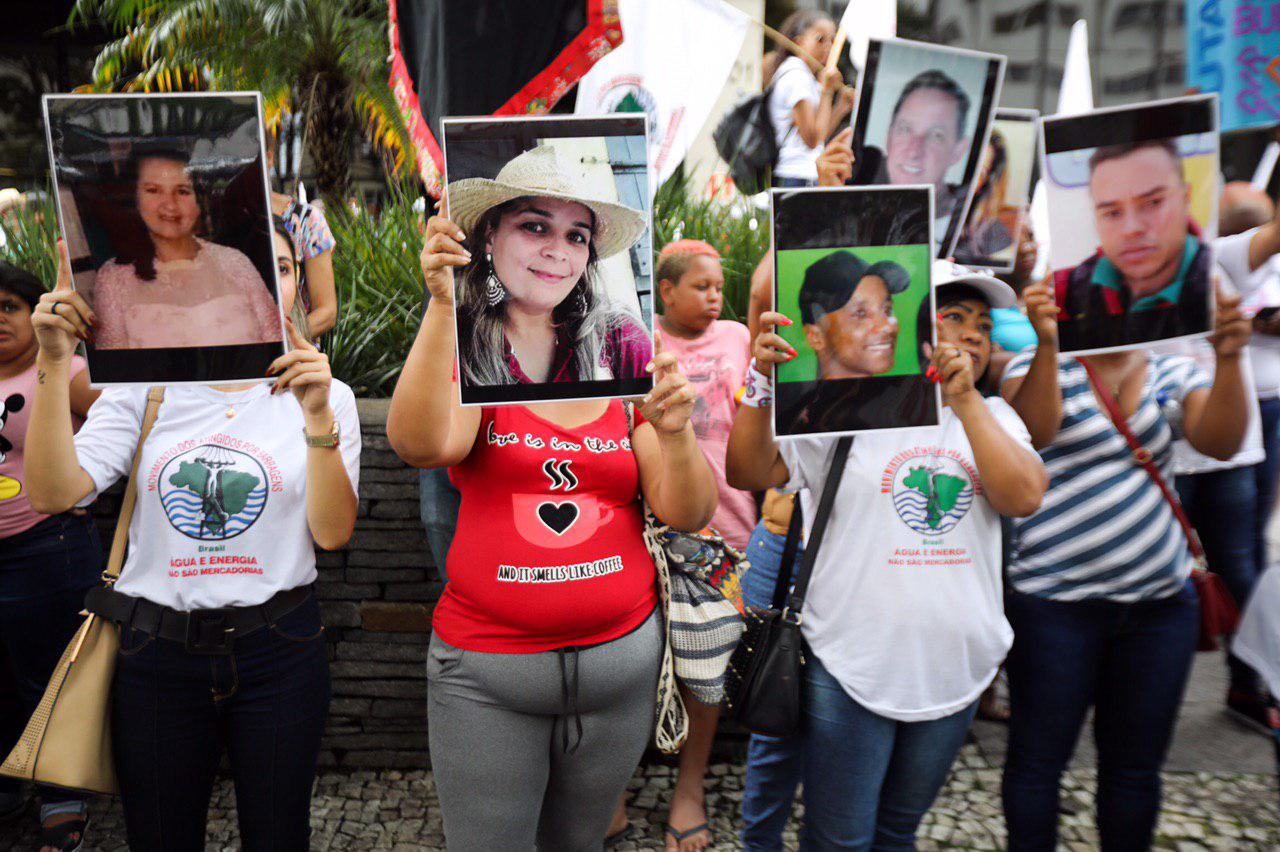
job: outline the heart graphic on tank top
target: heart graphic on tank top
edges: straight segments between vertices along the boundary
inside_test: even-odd
[[[557,503],[545,502],[539,505],[537,509],[537,516],[543,524],[558,535],[562,535],[573,526],[579,516],[579,510],[576,504],[572,502]]]

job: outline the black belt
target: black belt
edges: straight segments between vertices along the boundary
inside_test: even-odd
[[[274,623],[309,599],[314,592],[310,584],[277,593],[262,605],[181,611],[145,599],[124,594],[104,586],[95,587],[86,595],[86,610],[110,621],[142,631],[150,635],[182,643],[188,652],[196,654],[217,655],[230,653],[235,639],[252,633]]]

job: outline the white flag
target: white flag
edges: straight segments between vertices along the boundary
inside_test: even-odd
[[[706,122],[739,55],[750,22],[746,15],[721,0],[619,0],[619,13],[624,35],[623,43],[599,60],[579,82],[575,113],[582,116],[642,111],[648,116],[650,194],[675,171]]]
[[[848,41],[850,59],[860,75],[864,67],[870,38],[889,39],[896,36],[897,11],[897,0],[850,0],[841,19],[839,26],[845,30]]]
[[[1081,19],[1074,24],[1070,33],[1056,115],[1072,115],[1090,111],[1094,108],[1088,47],[1088,35],[1087,22]],[[1034,190],[1030,212],[1031,221],[1036,237],[1043,249],[1048,246],[1049,232],[1049,216],[1047,196],[1042,180],[1039,180]],[[1041,250],[1038,265],[1047,264],[1048,250]]]

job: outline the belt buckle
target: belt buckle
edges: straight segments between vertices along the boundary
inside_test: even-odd
[[[226,609],[193,610],[187,614],[187,627],[184,647],[190,653],[200,655],[225,655],[231,653],[234,629],[228,625],[229,613]]]

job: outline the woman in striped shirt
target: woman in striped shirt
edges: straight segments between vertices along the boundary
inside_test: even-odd
[[[1091,706],[1098,757],[1097,821],[1103,849],[1138,850],[1149,847],[1160,803],[1160,774],[1198,637],[1198,602],[1189,578],[1192,563],[1184,533],[1156,482],[1140,464],[1090,385],[1085,361],[1117,402],[1132,431],[1170,480],[1173,440],[1184,436],[1195,450],[1221,460],[1231,457],[1242,443],[1246,422],[1246,398],[1239,356],[1249,337],[1249,326],[1239,310],[1239,298],[1218,294],[1214,347],[1217,369],[1212,383],[1191,359],[1136,350],[1077,358],[1058,354],[1056,308],[1048,280],[1026,290],[1027,312],[1038,335],[1038,347],[1015,358],[1006,370],[1002,393],[1024,420],[1051,478],[1041,509],[1028,517],[1015,519],[1006,613],[1016,636],[1008,661],[1012,715],[1003,794],[1011,850],[1052,850],[1056,843],[1059,781]]]

